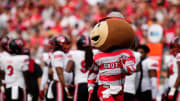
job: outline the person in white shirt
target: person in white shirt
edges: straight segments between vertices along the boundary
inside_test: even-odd
[[[41,82],[39,95],[41,99],[44,99],[44,95],[47,90],[48,83],[52,80],[52,76],[49,75],[52,70],[51,61],[52,53],[52,49],[50,48],[51,46],[50,41],[51,41],[50,39],[46,39],[44,42],[44,51],[41,57],[41,67],[43,67],[43,71],[42,78]]]
[[[5,36],[4,38],[3,36],[0,42],[1,49],[0,56],[1,57],[5,57],[10,55],[9,52],[8,44],[10,39],[9,37]],[[3,101],[5,97],[4,94],[5,96],[5,91],[4,93],[5,89],[5,85],[4,87],[5,83],[4,81],[3,78],[4,80],[4,75],[5,75],[4,71],[1,71],[0,69],[0,101]]]
[[[137,51],[141,53],[140,70],[141,74],[140,77],[139,84],[136,94],[137,92],[137,97],[139,101],[156,101],[157,91],[157,87],[156,82],[157,84],[156,76],[157,78],[157,73],[156,71],[158,67],[158,62],[148,57],[147,55],[150,50],[149,50],[148,46],[144,45],[140,45],[137,47]]]
[[[173,75],[172,75],[168,78],[170,79],[169,81],[169,85],[170,89],[168,93],[168,101],[180,101],[180,51],[179,53],[180,49],[180,38],[178,37],[173,40],[173,45],[172,54],[174,55],[173,62],[172,60],[173,66],[172,71]]]
[[[74,97],[73,101],[88,101],[88,86],[87,82],[88,74],[88,67],[86,63],[86,52],[85,52],[89,46],[87,44],[89,40],[87,39],[89,38],[84,35],[82,35],[77,38],[77,50],[71,50],[68,54],[69,61],[66,69],[67,72],[71,72],[74,69],[75,78],[74,76],[75,90]]]
[[[53,81],[50,83],[47,94],[47,99],[46,99],[47,101],[51,100],[55,101],[53,100],[60,101],[67,101],[69,100],[71,96],[69,92],[68,87],[65,81],[65,77],[63,71],[64,73],[65,65],[65,61],[66,57],[65,53],[69,51],[70,43],[70,39],[67,37],[63,35],[58,35],[60,36],[57,36],[52,39],[52,43],[54,47],[53,46],[54,52],[52,53],[51,62],[51,63],[53,71]]]
[[[24,44],[23,40],[19,39],[14,39],[10,41],[9,46],[11,55],[5,57],[1,57],[0,59],[0,63],[1,71],[2,69],[5,73],[5,85],[6,83],[5,94],[6,98],[5,101],[26,101],[26,88],[27,84],[25,79],[27,75],[26,75],[28,71],[29,57],[26,55],[21,55],[23,54],[23,50]]]

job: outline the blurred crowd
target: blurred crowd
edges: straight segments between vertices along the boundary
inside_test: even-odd
[[[172,39],[180,35],[180,0],[1,0],[0,5],[0,37],[8,35],[13,38],[23,38],[26,42],[26,47],[31,49],[32,56],[38,64],[42,52],[45,49],[45,45],[48,43],[47,39],[55,35],[62,34],[67,34],[72,38],[72,42],[75,43],[76,37],[82,34],[88,35],[91,31],[92,27],[95,25],[98,20],[104,17],[111,11],[119,11],[125,16],[127,21],[131,23],[139,40],[140,44],[145,44],[151,42],[151,41],[148,35],[148,31],[150,26],[154,24],[158,24],[163,28],[163,33],[157,43],[162,43],[165,50],[169,49],[167,48]]]

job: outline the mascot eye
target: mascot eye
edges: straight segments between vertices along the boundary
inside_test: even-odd
[[[96,36],[92,38],[92,40],[97,41],[99,38],[99,36]]]
[[[99,27],[100,27],[101,23],[100,23],[96,26]]]

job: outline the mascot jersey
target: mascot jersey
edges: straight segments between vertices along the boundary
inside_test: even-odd
[[[113,86],[119,85],[117,86],[122,85],[122,87],[124,86],[125,78],[125,74],[127,73],[129,74],[136,71],[134,64],[135,64],[134,59],[131,59],[130,57],[134,55],[133,54],[132,51],[127,49],[122,49],[124,50],[114,51],[116,52],[106,53],[102,52],[95,55],[94,58],[94,62],[90,70],[88,78],[88,86],[90,87],[94,87],[95,82],[96,84],[96,78],[98,73],[98,85],[115,85]],[[125,57],[129,57],[129,58],[130,59],[126,59],[124,66],[121,66],[120,64],[121,59]]]

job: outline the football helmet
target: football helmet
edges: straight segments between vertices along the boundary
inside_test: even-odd
[[[85,47],[89,45],[90,41],[88,37],[84,35],[82,35],[78,37],[77,40],[77,48],[81,50],[84,50]]]
[[[8,51],[9,51],[8,46],[10,39],[8,36],[6,36],[2,38],[0,44],[1,42],[1,46],[3,50]]]
[[[178,37],[174,39],[170,44],[170,53],[175,56],[176,56],[176,55],[180,50],[180,37]]]
[[[60,35],[52,39],[52,41],[50,42],[54,47],[54,51],[59,50],[64,51],[66,54],[68,52],[70,48],[70,44],[71,42],[69,38],[67,36],[63,35]]]
[[[21,39],[14,39],[10,41],[9,46],[10,52],[16,54],[23,54],[23,50],[25,45],[24,41]]]

